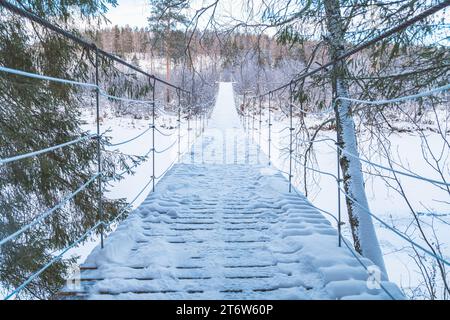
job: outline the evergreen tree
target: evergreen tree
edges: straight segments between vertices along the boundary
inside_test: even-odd
[[[113,50],[116,55],[121,56],[123,55],[122,45],[121,36],[121,32],[120,28],[116,25],[113,30],[113,46],[114,50]]]
[[[151,14],[148,19],[151,33],[152,32],[154,43],[162,46],[164,55],[166,60],[166,81],[170,81],[171,62],[175,55],[175,50],[184,48],[184,46],[180,39],[179,35],[176,31],[179,27],[187,24],[187,18],[184,12],[188,7],[190,1],[170,0],[150,0],[151,10]],[[167,88],[166,95],[166,101],[170,103],[170,92]],[[181,40],[185,39],[183,36]]]
[[[38,150],[73,140],[85,134],[81,128],[82,120],[80,116],[81,105],[92,103],[96,92],[88,92],[78,87],[0,72],[0,157],[5,158]],[[44,212],[57,204],[96,174],[96,140],[90,139],[55,151],[0,166],[0,238],[3,239],[37,218]],[[103,199],[103,216],[99,217],[97,204],[98,194],[98,179],[65,205],[55,211],[41,222],[1,247],[0,258],[0,286],[7,293],[16,288],[53,258],[55,253],[72,243],[102,218],[109,221],[124,204],[124,200]],[[92,82],[94,56],[92,50],[88,50],[47,29],[18,16],[4,9],[0,9],[2,20],[0,24],[0,65],[35,73],[61,78]],[[55,1],[37,0],[33,1],[15,1],[18,5],[66,29],[70,29],[75,19],[91,20],[100,18],[107,4],[115,4],[115,0],[87,0]],[[53,294],[61,287],[71,260],[61,259],[26,286],[20,297],[46,298]],[[125,166],[124,160],[104,151],[105,138],[101,138],[103,177],[104,181],[113,179],[118,162]],[[109,68],[107,61],[101,60],[103,69]]]

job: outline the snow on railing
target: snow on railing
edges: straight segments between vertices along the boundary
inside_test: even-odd
[[[338,145],[337,144],[337,148],[343,153],[353,158],[376,167],[390,172],[416,179],[428,182],[432,184],[434,184],[446,186],[450,186],[450,183],[445,182],[432,179],[418,175],[418,174],[401,171],[381,165],[360,157],[354,154],[349,152],[343,148]]]
[[[155,128],[156,131],[158,132],[163,136],[169,137],[173,135],[174,134],[176,133],[173,132],[169,134],[162,132],[159,128]]]
[[[355,99],[344,97],[336,97],[336,100],[340,100],[347,101],[360,104],[374,105],[378,105],[391,104],[421,98],[430,96],[450,89],[450,83],[442,86],[434,88],[430,90],[411,95],[391,99],[379,100],[363,100]],[[357,109],[360,110],[362,109]]]
[[[149,104],[153,103],[153,100],[134,99],[116,96],[109,94],[97,85],[93,83],[82,82],[66,79],[47,76],[15,69],[9,68],[0,65],[0,71],[11,74],[18,75],[31,78],[66,84],[83,87],[89,88],[99,92],[100,95],[110,99],[126,102]]]
[[[340,242],[344,242],[345,246],[358,262],[368,273],[369,271],[368,267],[361,259],[359,253],[355,252],[355,250],[347,241],[344,237],[340,236]],[[341,225],[340,219],[336,218],[332,213],[326,210],[320,208],[308,202],[309,205],[313,208],[329,216],[339,225]],[[373,280],[377,283],[382,290],[388,295],[391,300],[396,300],[395,298],[383,284],[382,285],[381,279],[374,278]],[[293,189],[298,196],[303,197],[297,190],[298,189],[294,188]]]
[[[178,141],[176,138],[170,145],[160,150],[157,150],[156,148],[155,153],[161,154],[171,149]]]
[[[10,241],[14,239],[18,236],[31,228],[37,224],[42,221],[58,209],[62,207],[69,201],[74,198],[77,194],[84,190],[102,174],[97,173],[75,191],[65,197],[55,206],[43,213],[37,218],[31,222],[25,225],[18,230],[12,234],[0,240],[0,246],[1,246]]]
[[[68,251],[81,243],[90,235],[100,227],[104,228],[108,228],[120,218],[132,205],[147,188],[154,179],[152,176],[146,184],[133,199],[127,205],[122,208],[116,216],[112,220],[107,222],[103,221],[99,221],[76,240],[72,243],[61,250],[47,263],[41,268],[30,276],[19,286],[5,296],[4,300],[8,300],[13,297],[20,293],[25,287],[46,270],[56,262],[63,258],[63,257]]]
[[[6,164],[12,162],[28,158],[37,156],[46,153],[62,148],[93,138],[98,138],[97,134],[88,134],[90,135],[83,136],[77,139],[64,143],[36,151],[27,153],[26,154],[18,155],[12,157],[0,159],[0,165]]]
[[[338,200],[337,207],[338,218],[329,212],[316,207],[320,211],[332,217],[337,222],[338,234],[338,247],[343,241],[347,248],[355,257],[362,266],[367,270],[367,268],[358,255],[342,236],[341,231],[341,192],[356,205],[391,231],[412,245],[445,265],[450,265],[448,261],[441,255],[437,254],[432,248],[428,249],[417,243],[375,215],[368,209],[347,193],[341,186],[342,182],[340,168],[340,159],[343,154],[376,167],[390,172],[427,182],[435,185],[449,187],[450,183],[421,176],[413,172],[406,172],[387,167],[362,158],[344,149],[342,143],[330,138],[305,140],[295,137],[298,142],[305,144],[313,144],[321,142],[332,141],[336,145],[337,175],[307,166],[299,162],[297,158],[293,158],[293,131],[297,129],[292,125],[293,109],[300,112],[305,116],[312,115],[326,115],[333,112],[336,101],[340,100],[360,104],[365,104],[366,106],[351,110],[356,112],[372,106],[376,106],[399,103],[414,99],[424,98],[450,89],[450,84],[445,85],[415,94],[391,99],[378,100],[374,101],[353,99],[339,96],[333,98],[331,108],[318,111],[309,111],[293,104],[293,88],[301,81],[323,70],[327,71],[339,61],[344,61],[354,54],[394,34],[450,5],[450,1],[444,1],[405,21],[372,39],[347,51],[335,59],[311,71],[306,70],[299,77],[277,88],[250,98],[254,102],[252,108],[255,112],[256,98],[259,98],[259,122],[260,126],[259,133],[259,140],[261,145],[261,125],[262,105],[261,101],[264,97],[268,96],[268,136],[267,140],[269,164],[270,164],[272,143],[271,132],[272,121],[271,116],[272,109],[271,102],[272,97],[275,92],[284,92],[288,87],[289,91],[288,103],[289,111],[288,117],[290,121],[289,132],[290,139],[289,146],[280,150],[288,150],[289,156],[289,172],[281,171],[289,177],[289,193],[292,188],[292,161],[299,163],[307,170],[332,177],[337,183]],[[247,112],[243,112],[245,126],[248,131],[250,128],[250,117],[255,121],[254,115],[250,114],[250,104],[244,101],[244,106],[248,106]],[[380,283],[380,287],[393,299],[394,298]],[[280,133],[287,129],[285,128],[278,132]],[[254,131],[254,124],[250,130]],[[297,189],[293,188],[298,195]]]
[[[65,197],[53,207],[41,214],[35,219],[12,234],[0,240],[0,246],[6,244],[41,222],[57,210],[61,208],[96,180],[99,179],[99,221],[86,231],[82,236],[59,252],[46,264],[26,279],[23,283],[10,293],[6,295],[5,299],[9,299],[17,294],[52,265],[63,257],[65,253],[82,242],[92,233],[100,228],[101,240],[101,245],[103,249],[103,230],[119,219],[133,204],[151,183],[153,192],[155,188],[155,180],[161,179],[175,163],[176,159],[157,177],[155,177],[155,153],[161,154],[170,150],[177,141],[180,147],[181,133],[181,94],[191,94],[187,91],[147,73],[115,56],[104,51],[59,28],[44,20],[9,4],[2,2],[1,5],[10,10],[57,32],[64,36],[84,45],[95,53],[95,83],[83,82],[48,76],[11,68],[4,66],[0,66],[0,72],[41,80],[76,86],[93,90],[96,94],[96,111],[97,133],[90,134],[68,142],[20,155],[13,156],[8,158],[0,159],[0,166],[16,161],[37,156],[79,143],[88,139],[97,139],[97,149],[98,173],[93,176],[85,183],[76,190]],[[100,134],[100,116],[99,112],[101,96],[113,100],[136,104],[146,104],[150,106],[152,115],[152,122],[148,128],[134,137],[118,143],[111,143],[105,142],[105,145],[113,147],[127,144],[139,138],[152,129],[153,133],[152,146],[148,152],[142,157],[146,158],[151,153],[153,153],[152,167],[153,173],[146,185],[141,189],[134,199],[123,207],[112,221],[107,222],[103,220],[101,199],[103,192],[101,186],[103,174],[101,168],[101,145],[100,138],[104,134]],[[135,99],[117,96],[109,94],[99,86],[98,58],[99,54],[132,69],[148,77],[152,85],[152,100]],[[161,102],[155,99],[156,83],[171,87],[176,90],[178,98],[178,137],[170,146],[160,150],[155,150],[155,131],[164,136],[171,136],[175,133],[167,134],[159,129],[155,122],[156,111],[160,114],[168,114]],[[121,172],[114,175],[122,177],[143,162],[139,162]],[[178,159],[180,159],[181,153],[179,146]],[[188,124],[191,115],[187,117]]]
[[[114,143],[109,143],[106,145],[113,147],[123,145],[133,141],[144,135],[144,134],[148,132],[152,129],[153,129],[154,125],[150,124],[149,127],[142,132],[135,136],[126,140],[120,142]]]
[[[341,180],[340,176],[339,165],[337,175],[307,166],[299,162],[299,159],[295,157],[293,160],[307,170],[308,170],[332,177],[338,184],[338,190],[344,194],[349,199],[364,211],[390,230],[418,249],[438,260],[446,265],[450,265],[450,262],[441,256],[425,248],[402,233],[372,213],[366,208],[360,204],[345,191],[341,188],[340,184]],[[360,157],[354,154],[349,152],[339,145],[334,139],[328,138],[324,138],[309,140],[298,138],[297,139],[300,143],[311,144],[332,141],[336,146],[336,150],[353,158],[389,172],[428,182],[435,185],[450,186],[450,183],[445,182],[432,179],[417,174],[413,172],[406,172],[398,170],[381,165]],[[370,101],[351,99],[344,99],[356,103],[364,103],[376,105],[403,102],[409,100],[426,97],[450,89],[450,84],[416,94],[411,95],[388,100]],[[292,147],[289,149],[280,148],[275,146],[279,150],[288,150],[291,157],[293,152]],[[292,173],[281,171],[288,176],[292,177]],[[296,129],[292,127],[290,129],[290,133]],[[341,224],[340,219],[338,222],[338,229]],[[272,140],[267,142],[272,145]],[[287,128],[283,128],[280,132],[285,130]],[[339,237],[342,238],[339,230]],[[327,111],[332,111],[332,108]],[[314,113],[306,113],[309,114],[316,114]]]

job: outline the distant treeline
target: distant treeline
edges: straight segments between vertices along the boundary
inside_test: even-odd
[[[167,36],[170,40],[171,45],[164,44],[155,37],[148,28],[138,28],[113,26],[97,31],[95,36],[97,44],[106,51],[113,52],[120,56],[136,53],[147,54],[156,57],[163,57],[168,53],[172,61],[176,63],[184,59],[187,54],[187,47],[192,60],[200,55],[213,57],[216,61],[219,57],[225,65],[231,66],[241,59],[244,54],[247,58],[254,57],[260,66],[266,65],[275,66],[284,59],[291,59],[305,61],[305,57],[309,56],[314,47],[315,43],[305,43],[291,47],[280,44],[277,40],[267,35],[244,34],[236,32],[231,35],[222,35],[209,31],[205,31],[201,33],[187,34],[181,31],[169,31]],[[167,52],[169,47],[171,51]]]

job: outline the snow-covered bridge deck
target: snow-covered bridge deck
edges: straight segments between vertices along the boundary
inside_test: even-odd
[[[104,249],[95,248],[82,267],[80,287],[73,289],[65,288],[59,297],[94,299],[343,299],[390,299],[382,289],[369,289],[367,285],[368,273],[345,247],[338,248],[336,231],[325,217],[310,204],[306,198],[293,193],[288,193],[288,182],[275,168],[267,166],[257,146],[250,143],[243,131],[236,129],[232,133],[214,130],[205,132],[182,163],[175,165],[157,185],[155,193],[150,193],[144,202],[106,239]],[[234,107],[231,85],[222,84],[216,109],[224,110],[224,103]],[[237,115],[231,116],[215,112],[211,126],[219,128],[224,124],[217,120],[227,118],[226,125],[235,122]],[[383,286],[398,299],[402,294],[394,284],[382,281]],[[373,265],[369,260],[361,258],[366,265]]]
[[[106,241],[104,249],[96,248],[83,266],[80,289],[75,291],[78,298],[107,299],[286,299],[389,298],[380,290],[369,290],[366,285],[367,273],[346,249],[337,247],[335,230],[323,216],[311,206],[305,198],[283,192],[287,187],[287,180],[274,170],[254,165],[203,165],[179,164],[174,167],[158,185],[158,190],[150,195],[118,228]],[[393,285],[385,284],[390,291],[397,292]]]

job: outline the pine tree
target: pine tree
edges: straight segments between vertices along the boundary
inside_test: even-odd
[[[176,48],[179,50],[185,47],[180,44],[180,38],[175,35],[179,34],[176,31],[179,27],[187,24],[187,18],[183,11],[188,8],[189,2],[187,1],[171,0],[150,0],[151,10],[151,14],[148,19],[151,33],[152,32],[154,43],[161,45],[163,49],[163,53],[166,60],[166,81],[170,82],[171,60],[173,59]],[[167,88],[166,95],[166,101],[170,103],[170,92]]]
[[[116,55],[121,56],[123,55],[122,43],[121,38],[121,32],[120,28],[116,25],[113,29],[113,46],[114,50],[113,50]]]
[[[82,121],[80,113],[83,100],[88,104],[93,101],[94,92],[87,92],[77,87],[0,72],[0,157],[5,158],[38,150],[73,140],[85,134],[81,129]],[[59,203],[64,197],[73,192],[96,174],[96,141],[91,139],[49,153],[5,164],[0,167],[0,238],[3,239],[37,218],[44,212]],[[55,253],[72,243],[99,220],[97,204],[95,200],[99,198],[97,180],[65,205],[15,239],[3,245],[0,254],[0,287],[9,292],[18,286],[52,259]],[[0,27],[0,64],[12,68],[55,77],[85,81],[92,80],[94,56],[92,52],[41,26],[29,22],[6,10],[0,9],[2,20]],[[54,1],[18,1],[20,6],[66,29],[73,25],[73,18],[92,19],[98,18],[106,4],[115,4],[114,0],[98,1],[94,0]],[[24,297],[43,298],[51,296],[62,286],[71,260],[63,259],[55,263],[27,286],[20,296]],[[106,138],[101,139],[104,181],[113,178],[118,161],[123,165],[123,157],[118,158],[105,151],[104,144]],[[103,198],[103,220],[110,220],[124,204],[124,199],[112,200]],[[107,61],[102,60],[102,68],[108,68]]]

